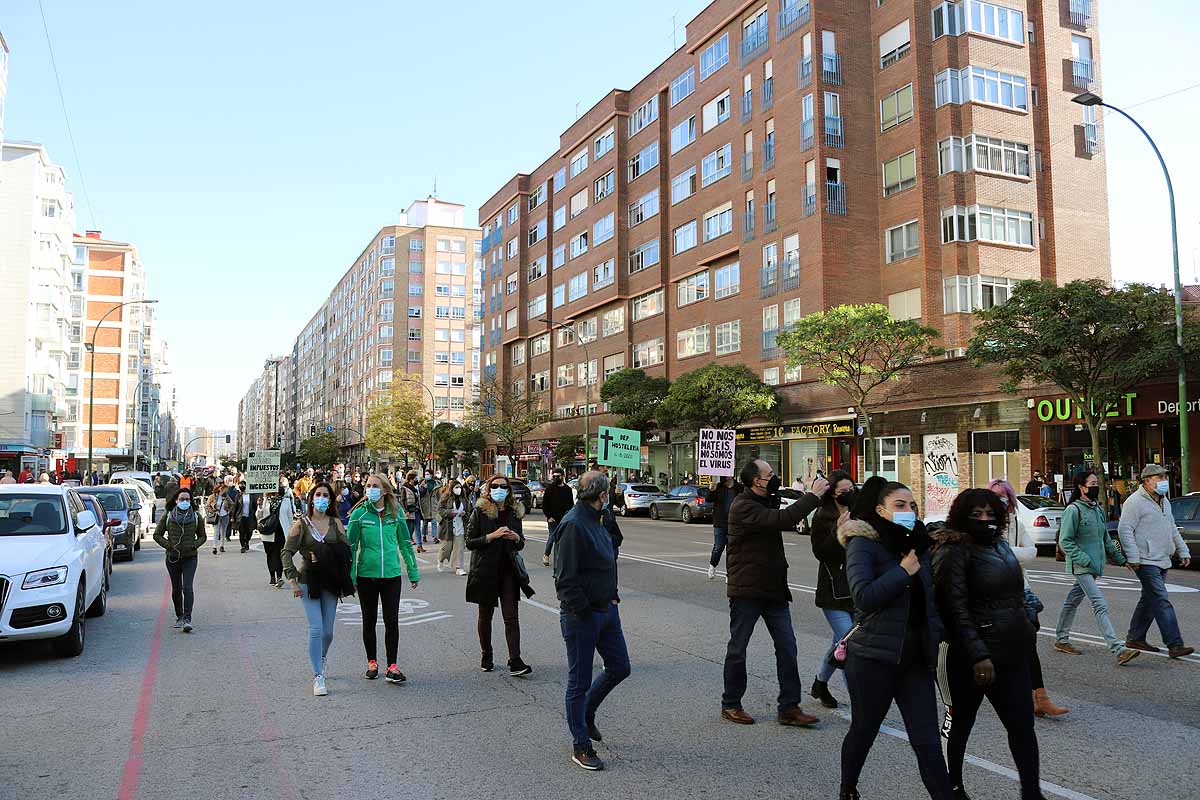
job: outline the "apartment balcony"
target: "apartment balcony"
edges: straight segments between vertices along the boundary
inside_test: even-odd
[[[744,241],[749,242],[755,238],[755,213],[752,209],[743,213]]]
[[[1087,28],[1091,20],[1091,0],[1070,0],[1069,14],[1069,18],[1072,25],[1083,28]]]
[[[760,278],[761,298],[767,298],[773,296],[778,293],[779,289],[778,276],[778,270],[776,266],[772,265],[767,265],[761,268]]]
[[[481,255],[488,253],[492,245],[492,238],[490,234],[481,238]]]
[[[805,1],[802,5],[793,5],[782,10],[778,15],[778,29],[777,40],[781,41],[805,25],[811,18],[811,4]]]
[[[764,233],[772,233],[778,229],[776,200],[773,197],[764,204]]]
[[[800,268],[798,256],[793,255],[785,259],[782,269],[782,291],[790,291],[798,288],[800,281]]]
[[[741,101],[741,122],[746,123],[751,119],[753,110],[753,90],[743,93]]]
[[[1089,89],[1093,82],[1093,62],[1089,60],[1071,59],[1071,65],[1072,83],[1075,88],[1083,90]]]
[[[801,150],[804,151],[814,147],[814,120],[810,119],[803,119],[801,125]]]
[[[823,66],[823,80],[826,84],[837,85],[841,85],[843,81],[840,55],[835,54],[823,54],[822,58]]]
[[[827,211],[832,214],[839,215],[846,215],[847,211],[846,202],[846,188],[844,183],[830,181],[826,183],[827,195]]]
[[[30,436],[30,441],[33,446],[39,448],[53,448],[55,439],[53,431],[43,429],[41,430],[32,430]]]
[[[824,134],[825,146],[833,148],[844,148],[845,144],[843,120],[842,116],[832,116],[826,115],[824,121]]]
[[[803,88],[809,86],[812,82],[812,77],[813,65],[811,56],[807,56],[802,59],[799,66],[799,71],[798,88]]]
[[[1082,127],[1083,129],[1083,145],[1086,153],[1093,155],[1099,152],[1098,129],[1096,123],[1084,123]]]
[[[743,67],[766,50],[769,42],[769,32],[766,26],[745,35],[741,43],[740,52],[741,66]]]
[[[781,351],[778,345],[777,337],[779,332],[778,329],[762,330],[761,339],[761,361],[769,361],[777,359],[781,357]]]
[[[815,212],[817,203],[816,192],[816,187],[813,185],[807,185],[804,189],[802,213],[804,217],[812,216]]]
[[[762,89],[762,96],[761,105],[764,112],[769,111],[773,106],[773,78],[767,78],[764,82]]]
[[[764,141],[763,148],[763,155],[762,170],[765,172],[773,168],[775,161],[775,143],[772,137]]]
[[[31,412],[35,413],[42,412],[54,412],[56,405],[56,401],[54,395],[50,393],[30,393]]]
[[[742,159],[742,180],[743,182],[751,180],[754,172],[753,161],[753,152],[748,152],[743,154]]]

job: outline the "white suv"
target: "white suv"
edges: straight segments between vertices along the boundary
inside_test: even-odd
[[[106,611],[105,536],[95,517],[73,489],[61,485],[0,485],[0,641],[51,639],[56,654],[67,657],[76,656],[83,652],[86,640],[85,616],[102,616]]]

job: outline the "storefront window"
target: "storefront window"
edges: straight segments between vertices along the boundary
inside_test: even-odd
[[[910,441],[910,436],[876,438],[878,459],[874,472],[890,481],[897,481],[911,486]]]
[[[793,440],[789,442],[790,452],[790,459],[786,479],[781,473],[781,478],[786,485],[790,485],[798,477],[802,478],[806,485],[811,485],[818,471],[825,475],[829,475],[827,446],[828,440],[824,439],[810,439],[806,440]],[[777,470],[780,466],[774,465]]]
[[[1019,431],[1015,430],[977,432],[972,435],[973,480],[976,486],[984,486],[993,479],[1005,479],[1015,487],[1023,488],[1019,454]]]

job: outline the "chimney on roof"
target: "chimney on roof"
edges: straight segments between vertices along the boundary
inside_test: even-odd
[[[101,230],[85,230],[85,238],[96,239],[101,239]]]

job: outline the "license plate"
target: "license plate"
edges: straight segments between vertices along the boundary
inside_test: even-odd
[[[114,550],[125,550],[127,549],[127,545],[122,544],[118,544],[114,546]]]

